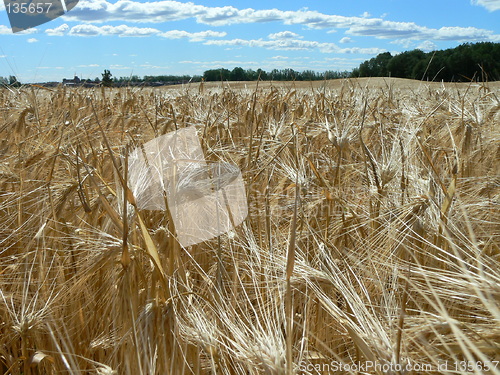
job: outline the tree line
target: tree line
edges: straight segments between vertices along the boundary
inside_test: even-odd
[[[105,70],[100,81],[98,77],[93,81],[87,79],[83,82],[107,86],[144,85],[150,86],[205,81],[254,81],[258,80],[269,81],[308,81],[355,77],[394,77],[433,81],[491,81],[500,80],[500,43],[485,42],[461,44],[457,47],[444,50],[440,50],[426,53],[418,49],[413,50],[394,55],[389,52],[382,53],[371,59],[364,62],[350,72],[329,70],[324,72],[319,72],[311,70],[297,71],[291,68],[266,71],[260,68],[256,70],[236,67],[231,70],[224,68],[206,70],[202,75],[147,75],[142,78],[136,75],[125,77],[113,78],[110,70]],[[7,78],[0,77],[0,85],[17,87],[21,84],[14,75]]]
[[[236,67],[231,70],[224,68],[206,70],[202,75],[196,75],[192,76],[186,75],[164,75],[152,76],[148,75],[141,78],[136,75],[125,77],[115,78],[114,82],[118,83],[135,82],[142,82],[150,84],[157,83],[181,83],[207,81],[254,81],[258,80],[289,81],[307,81],[340,78],[345,78],[350,76],[349,72],[328,71],[322,72],[318,72],[311,70],[298,71],[290,68],[284,69],[274,69],[268,72],[260,68],[256,70],[250,69],[244,69],[241,67]]]
[[[485,42],[466,43],[450,49],[433,51],[426,53],[419,49],[408,51],[393,55],[389,52],[382,53],[371,59],[364,62],[350,72],[346,71],[332,71],[319,72],[311,70],[297,71],[293,69],[274,69],[270,71],[247,69],[236,67],[231,70],[224,68],[206,70],[201,76],[176,76],[172,75],[156,76],[146,76],[141,80],[137,77],[132,77],[146,83],[159,82],[180,83],[206,81],[254,81],[259,79],[265,81],[308,81],[341,78],[358,77],[394,77],[433,81],[491,81],[500,80],[500,43]],[[116,81],[121,82],[128,80],[123,77]]]
[[[276,81],[309,81],[340,78],[345,78],[350,76],[350,72],[341,72],[331,70],[323,72],[318,72],[311,70],[298,71],[290,68],[284,69],[274,69],[268,72],[261,69],[254,70],[252,69],[244,69],[240,67],[235,67],[232,71],[224,68],[208,70],[204,72],[203,77],[204,81],[219,81],[223,80],[236,81],[254,81],[259,79],[265,81],[269,80]]]
[[[474,80],[481,81],[491,81],[500,80],[500,43],[482,42],[474,44],[466,43],[454,48],[426,53],[418,49],[408,51],[392,56],[390,52],[386,52],[364,62],[357,68],[352,71],[351,76],[356,77],[395,77],[434,81],[470,81]]]

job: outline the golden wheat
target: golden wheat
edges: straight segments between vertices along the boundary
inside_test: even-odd
[[[239,374],[332,373],[334,363],[341,373],[358,373],[354,365],[379,364],[365,373],[441,373],[445,363],[449,373],[500,373],[500,279],[500,101],[497,87],[428,84],[396,80],[344,80],[311,85],[262,83],[249,87],[234,83],[163,89],[92,89],[59,87],[55,92],[27,87],[0,92],[0,374]],[[249,215],[243,224],[219,238],[185,248],[179,246],[170,216],[158,211],[139,210],[127,185],[126,151],[155,137],[188,126],[197,126],[207,160],[232,162],[241,168],[247,188]]]

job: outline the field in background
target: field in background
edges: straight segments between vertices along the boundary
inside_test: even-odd
[[[456,83],[444,82],[433,82],[417,81],[409,79],[375,77],[373,78],[358,78],[340,79],[321,81],[291,81],[287,82],[259,81],[216,82],[192,83],[181,86],[191,90],[198,89],[200,85],[206,88],[214,89],[218,88],[237,89],[246,89],[255,90],[256,88],[267,89],[273,88],[286,89],[334,90],[339,90],[347,86],[358,89],[381,90],[386,90],[395,89],[404,91],[417,92],[424,88],[428,88],[434,90],[444,89],[449,90],[466,90],[473,87],[484,87],[490,90],[500,90],[500,81],[488,82],[483,85],[479,83],[472,84],[460,82]],[[176,84],[171,86],[164,86],[164,88],[171,89],[179,89]]]
[[[33,87],[0,90],[0,374],[240,374],[334,374],[334,365],[346,373],[439,373],[500,373],[500,85],[422,83],[406,80],[378,79],[305,83],[216,83],[157,89],[44,89]],[[219,238],[184,249],[177,244],[167,212],[136,210],[127,190],[123,155],[130,149],[159,135],[188,126],[197,126],[207,160],[236,163],[242,171],[248,194],[249,216],[241,226]]]

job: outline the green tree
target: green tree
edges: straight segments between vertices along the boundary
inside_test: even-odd
[[[103,86],[108,87],[112,87],[114,82],[112,78],[111,79],[112,75],[110,71],[106,69],[101,75],[102,75],[102,82]]]
[[[21,85],[21,83],[17,80],[16,76],[11,76],[13,75],[9,76],[9,85],[12,87],[20,87]]]
[[[388,62],[387,66],[388,72],[390,76],[395,77],[415,79],[420,79],[424,72],[418,72],[414,71],[414,67],[422,60],[426,60],[426,55],[422,50],[417,49],[410,51],[406,51],[400,54],[396,55]]]
[[[391,52],[386,52],[378,55],[376,57],[362,63],[359,68],[358,75],[362,77],[384,77],[389,75],[388,69],[387,67],[392,58]]]
[[[244,81],[248,80],[247,77],[246,73],[244,69],[240,67],[236,67],[231,71],[230,76],[230,80],[233,81]]]
[[[430,80],[458,81],[481,80],[500,80],[500,43],[486,42],[474,43],[466,43],[454,48],[426,53],[419,50],[407,51],[392,57],[389,53],[380,54],[376,57],[364,62],[357,68],[352,71],[351,76],[385,76],[390,75],[395,77]]]
[[[222,68],[218,69],[214,69],[205,71],[203,77],[206,81],[225,81],[230,79],[230,76],[231,72],[227,69]]]
[[[268,73],[260,68],[258,68],[256,72],[257,74],[257,78],[261,77],[259,78],[262,80],[268,80]]]

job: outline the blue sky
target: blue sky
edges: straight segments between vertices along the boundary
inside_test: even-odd
[[[353,1],[337,0],[287,1],[238,0],[149,1],[141,0],[80,0],[77,6],[64,16],[25,32],[12,34],[5,7],[0,4],[0,76],[16,75],[21,82],[61,81],[63,77],[70,78],[75,74],[83,78],[100,77],[104,69],[109,69],[114,76],[177,74],[202,74],[205,70],[222,67],[230,69],[239,66],[248,69],[292,68],[298,70],[351,70],[365,60],[385,51],[396,53],[416,48],[426,51],[450,48],[466,42],[492,41],[500,43],[500,0],[361,0]]]

